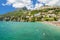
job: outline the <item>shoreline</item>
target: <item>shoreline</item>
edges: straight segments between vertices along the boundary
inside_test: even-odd
[[[34,23],[42,23],[51,25],[60,27],[60,21],[44,21],[42,22],[31,22]],[[8,21],[9,22],[14,22],[12,21]],[[7,22],[7,21],[3,21],[3,22]],[[30,22],[25,22],[28,23]],[[0,20],[0,22],[1,22],[1,21]],[[19,23],[19,22],[18,21],[18,23]]]
[[[56,26],[60,27],[60,22],[58,21],[47,21],[49,22],[45,21],[42,23],[49,24],[55,26]]]

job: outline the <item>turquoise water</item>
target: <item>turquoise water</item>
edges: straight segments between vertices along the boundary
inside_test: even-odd
[[[34,22],[0,22],[0,40],[60,40],[60,27],[58,27],[46,24],[42,23]]]

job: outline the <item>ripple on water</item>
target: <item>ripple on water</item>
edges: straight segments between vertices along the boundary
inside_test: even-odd
[[[60,40],[60,28],[57,28],[53,26],[47,24],[35,22],[0,22],[0,40]]]

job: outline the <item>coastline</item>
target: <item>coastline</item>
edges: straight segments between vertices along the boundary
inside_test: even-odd
[[[49,24],[55,26],[60,27],[60,22],[58,21],[47,21],[49,22],[45,21],[42,23]]]

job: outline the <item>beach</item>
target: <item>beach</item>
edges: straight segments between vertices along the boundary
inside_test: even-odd
[[[49,24],[55,26],[59,26],[60,28],[60,22],[58,21],[45,21],[42,23]]]

